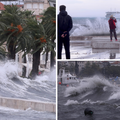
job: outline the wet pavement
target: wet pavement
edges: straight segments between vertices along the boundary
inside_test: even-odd
[[[90,37],[86,36],[88,37],[80,37],[80,38],[78,37],[76,41],[75,38],[71,38],[74,40],[70,40],[70,47],[71,59],[120,59],[120,50],[118,49],[92,49],[91,43],[98,42],[98,43],[100,42],[104,42],[108,43],[106,42],[110,43],[111,42],[109,36],[94,36]],[[62,58],[65,59],[65,51],[63,46],[62,54]],[[112,43],[117,43],[119,44],[120,40],[120,36],[118,36],[118,41],[116,42],[114,39],[114,37]]]

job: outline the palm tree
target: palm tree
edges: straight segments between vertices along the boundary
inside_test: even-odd
[[[31,77],[33,78],[37,75],[38,75],[39,68],[40,62],[40,53],[46,49],[46,47],[50,42],[47,38],[46,33],[45,35],[45,31],[43,25],[39,22],[38,22],[36,18],[32,18],[28,20],[27,23],[28,29],[29,29],[31,33],[32,39],[34,42],[34,43],[31,48],[32,49],[31,53],[33,54],[33,66],[32,64],[33,68],[32,66]]]
[[[50,7],[43,13],[42,22],[42,23],[45,29],[46,33],[46,34],[49,40],[50,38],[51,42],[51,46],[52,44],[51,48],[48,48],[47,46],[46,53],[46,61],[47,63],[48,56],[48,52],[51,51],[51,61],[50,59],[51,63],[51,69],[54,65],[55,61],[54,57],[55,59],[55,46],[56,32],[56,9],[54,7]]]
[[[0,59],[3,60],[5,59],[7,53],[6,50],[5,46],[1,46],[0,49]]]
[[[23,51],[25,51],[25,53],[29,51],[30,51],[30,50],[32,43],[31,41],[30,43],[31,38],[30,34],[28,30],[25,22],[28,17],[28,16],[32,16],[32,13],[31,13],[27,11],[22,11],[24,12],[20,11],[20,9],[15,5],[11,5],[13,6],[5,6],[5,10],[1,12],[0,23],[0,45],[3,45],[1,44],[6,43],[8,50],[8,55],[9,59],[14,59],[15,61],[15,53],[16,53],[22,50]]]
[[[41,52],[45,53],[47,51],[52,51],[53,54],[55,43],[54,44],[55,36],[55,10],[54,8],[50,8],[45,12],[45,16],[43,21],[42,24],[37,21],[33,15],[33,13],[29,11],[20,11],[20,9],[15,5],[11,5],[13,6],[5,6],[5,11],[2,11],[0,15],[0,45],[6,44],[8,51],[9,55],[8,53],[10,59],[15,59],[15,53],[22,51],[24,52],[24,55],[30,52],[31,53],[33,54],[33,66],[32,71],[31,73],[33,77],[38,74],[38,69],[40,62],[40,54]],[[48,21],[48,17],[50,16],[50,21]],[[52,58],[54,58],[53,56]],[[47,12],[48,11],[50,12]]]

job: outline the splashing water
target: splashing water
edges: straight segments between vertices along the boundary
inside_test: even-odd
[[[76,100],[68,100],[64,105],[68,106],[67,105],[79,104],[80,103]]]
[[[96,103],[101,103],[101,99],[103,101],[116,100],[120,100],[120,87],[116,85],[113,84],[109,81],[103,77],[97,76],[96,75],[90,78],[88,78],[82,79],[82,81],[79,86],[75,87],[70,87],[66,88],[66,90],[64,94],[65,94],[65,97],[74,96],[79,96],[79,99],[83,99],[83,102],[80,104],[89,103],[93,104]],[[73,101],[72,104],[74,104]],[[93,98],[93,102],[92,100]],[[67,102],[66,104],[68,104]]]
[[[66,87],[66,91],[61,89],[65,89],[64,86],[60,86],[58,89],[59,94],[58,95],[59,102],[58,105],[58,118],[61,120],[66,120],[67,117],[67,119],[84,120],[98,120],[96,119],[103,120],[114,120],[112,119],[119,120],[120,118],[119,114],[120,110],[120,87],[117,85],[113,85],[111,80],[111,82],[107,79],[103,77],[96,75],[90,78],[87,78],[89,77],[82,79],[82,82],[76,87]],[[84,110],[87,108],[89,108],[94,111],[94,113],[93,117],[91,116],[85,116],[84,114]],[[77,95],[76,93],[77,91]]]
[[[91,91],[90,90],[97,88],[98,87],[99,87],[103,86],[103,90],[105,90],[104,86],[105,88],[105,86],[114,87],[114,85],[112,85],[109,81],[104,78],[102,78],[98,76],[95,75],[94,77],[82,79],[82,81],[80,85],[81,86],[73,87],[68,87],[65,92],[65,96],[67,97],[71,95],[75,95],[76,93],[80,93],[79,94],[87,91],[90,91],[91,92],[89,94],[93,92]]]
[[[3,120],[9,120],[7,119],[12,120],[55,120],[56,119],[55,114],[55,113],[44,112],[40,111],[36,111],[29,108],[25,110],[21,110],[15,109],[4,107],[0,107],[0,111],[1,115],[0,113],[0,119]]]
[[[3,63],[1,61],[0,66],[0,96],[5,97],[21,98],[26,99],[41,100],[39,101],[45,100],[43,101],[55,102],[56,85],[55,87],[56,82],[55,69],[49,73],[48,74],[46,73],[45,75],[37,76],[35,80],[32,80],[25,78],[20,77],[19,74],[22,70],[22,67],[18,64],[14,62],[10,61]]]
[[[75,36],[90,35],[109,35],[109,27],[108,20],[104,18],[83,18],[85,19],[81,18],[78,18],[78,21],[74,20],[74,30],[72,32],[71,36]],[[117,21],[116,26],[117,26],[116,30],[117,34],[120,34],[120,19],[117,19]]]

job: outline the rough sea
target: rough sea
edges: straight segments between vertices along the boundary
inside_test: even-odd
[[[73,29],[71,31],[71,36],[86,36],[84,35],[93,36],[105,36],[109,35],[109,26],[108,22],[109,18],[101,17],[98,18],[94,17],[93,18],[89,17],[74,17],[72,18],[73,22]],[[116,30],[117,34],[119,34],[120,36],[120,18],[116,18],[117,21],[116,26]]]
[[[48,102],[56,103],[56,74],[55,76],[56,71],[55,69],[52,71],[48,73],[44,73],[43,75],[38,76],[33,80],[26,78],[21,77],[18,75],[21,70],[22,70],[20,65],[15,62],[9,61],[5,61],[7,62],[0,62],[0,97],[21,98],[20,99],[34,100]],[[51,113],[39,111],[31,110],[33,109],[29,108],[26,110],[13,109],[0,106],[0,120],[54,120],[56,119],[56,115],[55,113]]]
[[[96,75],[90,78],[85,78],[81,80],[80,84],[74,87],[74,85],[72,86],[67,87],[66,85],[58,85],[58,120],[120,120],[120,88],[118,84],[116,84],[116,85],[112,83],[107,79],[101,76],[98,76]],[[87,108],[89,108],[95,113],[91,116],[86,116],[84,115],[84,111]]]

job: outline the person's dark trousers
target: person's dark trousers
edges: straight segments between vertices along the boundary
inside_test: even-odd
[[[58,37],[58,46],[57,48],[58,50],[57,49],[58,53],[57,56],[58,54],[58,59],[61,59],[62,47],[62,42]]]
[[[110,38],[112,41],[112,33],[114,33],[115,40],[117,40],[117,37],[115,29],[110,29]]]
[[[61,59],[62,49],[62,43],[64,46],[66,55],[66,59],[70,59],[70,43],[69,36],[64,38],[59,37],[61,38],[58,38],[58,59]]]

